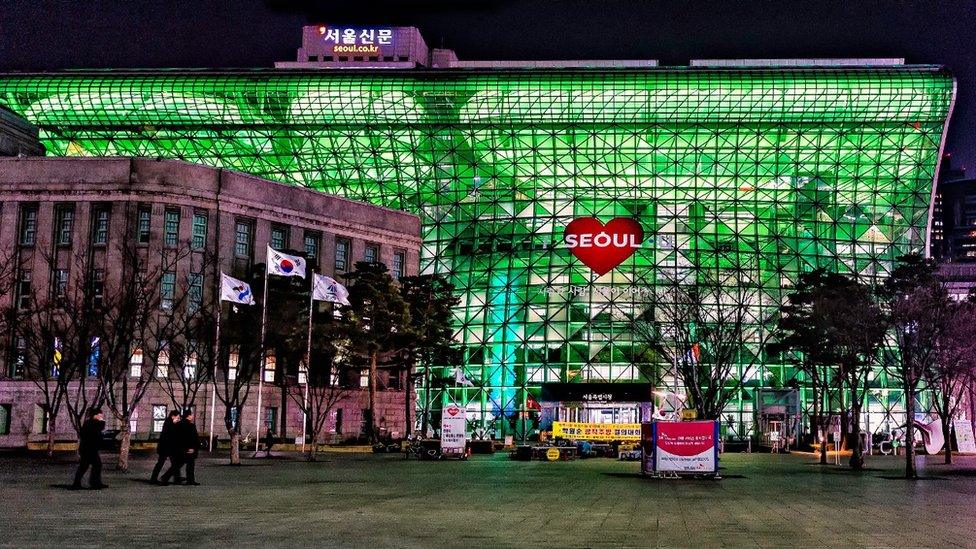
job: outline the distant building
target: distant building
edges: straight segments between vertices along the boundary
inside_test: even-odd
[[[972,263],[944,263],[939,266],[938,274],[945,284],[948,293],[951,298],[955,300],[960,301],[967,299],[974,289],[976,289],[976,262]]]
[[[941,262],[976,261],[976,256],[970,255],[976,252],[976,237],[970,235],[976,228],[974,224],[971,229],[967,229],[967,218],[971,218],[976,224],[976,181],[965,179],[965,169],[953,165],[951,153],[942,156],[932,207],[932,212],[930,242],[931,256]]]
[[[13,269],[14,290],[0,294],[0,307],[16,309],[29,307],[31,297],[48,291],[56,298],[80,280],[90,280],[92,296],[104,295],[121,282],[123,264],[136,263],[140,269],[160,269],[160,314],[166,314],[168,302],[183,293],[188,300],[207,301],[219,287],[218,270],[260,286],[267,245],[305,256],[310,268],[335,277],[351,269],[356,261],[372,260],[386,263],[395,276],[416,275],[419,263],[420,225],[416,216],[234,172],[176,161],[138,158],[0,158],[0,255]],[[18,447],[44,438],[47,416],[34,383],[23,378],[23,338],[14,327],[2,343],[9,352],[0,353],[0,447]],[[159,385],[180,366],[168,356],[154,365],[140,352],[133,351],[132,376],[154,367],[160,380],[145,396],[131,424],[137,441],[157,435],[166,410],[175,406]],[[275,372],[272,360],[265,371],[262,417],[276,436],[295,438],[302,430],[301,412],[280,393],[285,371]],[[405,433],[402,372],[391,370],[379,378],[378,424],[387,431]],[[328,427],[337,439],[360,436],[367,401],[359,377],[343,381],[356,389],[338,405]],[[202,430],[209,430],[210,386],[201,389],[194,403]],[[239,421],[252,430],[257,419],[257,391],[254,387]],[[58,418],[58,437],[73,438],[67,419]],[[215,434],[225,438],[220,407]],[[205,257],[214,257],[213,268],[202,267]],[[191,368],[189,357],[181,367]],[[97,366],[88,373],[97,376]]]
[[[935,243],[935,221],[941,222],[941,235],[938,248],[933,247],[933,256],[944,262],[950,263],[965,262],[976,262],[976,179],[962,179],[958,180],[940,182],[938,194],[939,212],[933,214],[933,243]]]
[[[39,140],[39,132],[38,128],[10,110],[0,105],[0,156],[43,156],[46,150]]]

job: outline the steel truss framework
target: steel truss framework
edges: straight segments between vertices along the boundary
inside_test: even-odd
[[[235,170],[417,213],[423,217],[422,273],[447,273],[462,293],[456,316],[456,338],[464,348],[463,378],[444,369],[439,382],[421,390],[420,401],[464,406],[472,423],[500,435],[525,433],[527,405],[543,381],[643,381],[655,367],[642,362],[627,319],[654,306],[646,291],[679,281],[694,284],[702,272],[731,273],[750,290],[748,339],[763,329],[799,273],[820,267],[871,277],[885,276],[897,255],[924,247],[928,208],[944,127],[951,107],[954,80],[937,66],[866,68],[694,69],[474,72],[315,72],[263,70],[243,72],[108,71],[0,77],[0,102],[40,126],[49,154],[72,156],[138,156],[176,158]],[[642,248],[612,272],[596,277],[561,244],[563,227],[579,216],[638,218],[647,234]],[[763,354],[731,411],[750,412],[749,388],[798,376],[789,365]],[[870,399],[883,418],[901,398],[879,373]]]

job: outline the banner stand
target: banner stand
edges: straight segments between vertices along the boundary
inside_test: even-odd
[[[442,414],[441,431],[441,451],[440,455],[445,458],[457,458],[462,460],[467,458],[467,426],[466,411],[458,406],[453,405],[444,409]]]
[[[654,421],[641,423],[641,444],[642,448],[641,473],[656,478],[705,477],[720,480],[719,457],[719,439],[720,425],[718,421],[688,421],[680,422]]]

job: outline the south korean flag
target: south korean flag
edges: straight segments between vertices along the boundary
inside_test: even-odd
[[[268,274],[280,276],[297,276],[305,279],[306,269],[306,263],[304,259],[300,257],[283,253],[273,249],[269,245],[267,249],[268,256],[267,263]]]

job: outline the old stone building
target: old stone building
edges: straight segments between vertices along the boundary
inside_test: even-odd
[[[420,242],[418,217],[406,213],[360,203],[227,170],[215,169],[178,161],[137,158],[0,158],[0,256],[7,267],[0,274],[10,281],[0,293],[0,307],[14,312],[29,307],[34,295],[49,295],[55,300],[70,293],[83,280],[95,297],[109,294],[131,262],[161,273],[159,307],[164,311],[183,298],[191,308],[213,297],[219,286],[219,272],[257,283],[263,277],[266,245],[305,257],[310,270],[339,278],[358,261],[384,262],[395,277],[417,274]],[[0,447],[16,447],[45,439],[49,421],[38,382],[26,379],[22,370],[24,338],[13,325],[3,332],[5,352],[0,355]],[[181,396],[164,387],[176,368],[196,367],[189,352],[178,367],[168,354],[153,357],[139,352],[132,355],[132,377],[141,376],[145,368],[154,368],[160,378],[149,386],[129,422],[136,440],[151,439],[160,428],[164,414]],[[280,379],[266,369],[261,418],[276,437],[292,439],[302,434],[302,412],[281,395]],[[392,369],[380,379],[376,421],[383,431],[403,433],[405,408],[402,373]],[[327,428],[333,439],[356,438],[363,432],[366,392],[355,379],[355,386],[334,409]],[[216,435],[226,437],[219,401],[214,405],[212,386],[202,384],[192,399],[202,431],[209,431],[211,408],[216,408]],[[238,420],[245,435],[254,431],[257,420],[257,390],[254,386]],[[57,439],[73,439],[73,432],[64,417],[57,417]],[[318,304],[318,310],[326,313],[331,305]],[[77,380],[67,392],[79,390]]]

